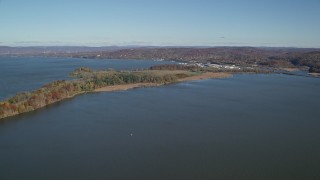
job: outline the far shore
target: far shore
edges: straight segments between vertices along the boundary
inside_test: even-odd
[[[160,86],[165,84],[153,83],[136,83],[134,84],[128,84],[118,85],[108,86],[96,89],[92,92],[105,92],[120,91],[132,89],[136,88],[151,87]],[[208,79],[217,78],[225,78],[230,77],[233,75],[229,73],[219,72],[207,72],[202,74],[188,77],[180,79],[176,82],[182,82],[191,81]]]

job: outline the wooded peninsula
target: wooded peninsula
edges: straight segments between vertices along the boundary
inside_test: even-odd
[[[123,71],[107,70],[95,71],[86,67],[81,67],[70,73],[70,75],[75,78],[72,80],[60,80],[47,84],[36,90],[29,92],[22,92],[4,101],[0,102],[0,119],[36,110],[46,106],[83,93],[107,91],[123,90],[140,87],[158,86],[168,84],[186,81],[211,78],[222,78],[232,76],[232,71],[222,72],[214,68],[206,68],[195,66],[190,66],[175,64],[171,64],[169,65],[160,65],[154,66],[148,69],[141,70]]]

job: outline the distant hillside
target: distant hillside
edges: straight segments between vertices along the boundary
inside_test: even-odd
[[[225,64],[248,65],[258,65],[276,67],[286,67],[307,66],[314,70],[319,69],[320,55],[320,49],[311,49],[289,48],[266,48],[244,47],[225,47],[203,48],[178,48],[180,47],[172,48],[144,48],[126,49],[116,50],[118,51],[100,52],[72,53],[68,55],[75,57],[90,58],[123,59],[140,59],[163,60],[172,60],[186,62],[196,62]]]
[[[233,64],[245,66],[250,65],[258,66],[281,67],[289,67],[306,66],[310,67],[310,72],[320,72],[320,49],[304,48],[268,48],[246,47],[128,47],[118,47],[114,46],[108,47],[72,47],[69,46],[65,47],[0,47],[0,55],[42,56],[89,58],[112,59],[135,59],[158,60],[172,60],[186,62],[219,63],[217,64]]]

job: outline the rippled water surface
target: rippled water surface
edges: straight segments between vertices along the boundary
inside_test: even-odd
[[[174,63],[172,62],[146,61],[136,60],[110,60],[66,58],[54,58],[32,57],[0,57],[0,100],[4,100],[4,99],[14,95],[19,92],[33,90],[40,87],[45,84],[57,80],[70,79],[69,73],[80,67],[89,67],[98,70],[112,68],[110,69],[124,70],[128,70],[144,68],[148,68],[153,65],[168,63]]]
[[[196,81],[159,87],[136,89],[126,91],[85,94],[30,113],[10,118],[0,123],[0,179],[164,179],[300,179],[320,179],[320,110],[320,80],[316,78],[272,74],[270,75],[236,75],[231,78]],[[59,66],[67,66],[64,60],[51,60]],[[134,61],[132,66],[125,63],[123,67],[140,66],[139,62]],[[51,81],[46,76],[42,76],[41,81]],[[116,63],[123,61],[112,61],[115,67],[122,67]],[[89,66],[95,61],[86,60]],[[20,66],[9,66],[14,69]],[[65,74],[56,76],[66,77]]]

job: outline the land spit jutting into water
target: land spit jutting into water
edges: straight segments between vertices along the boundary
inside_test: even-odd
[[[45,85],[38,89],[31,92],[27,92],[19,93],[13,97],[1,102],[0,103],[0,119],[32,111],[63,100],[83,93],[94,92],[126,90],[134,88],[156,86],[187,81],[212,78],[222,78],[229,77],[233,74],[225,72],[215,72],[208,69],[187,66],[175,65],[161,65],[152,67],[150,69],[129,71],[118,71],[112,70],[94,71],[85,67],[76,69],[76,70],[69,74],[77,79],[71,80],[59,80]]]

